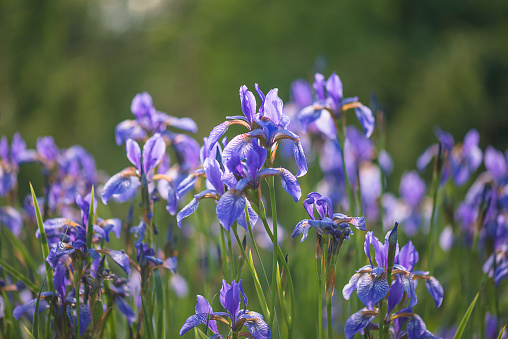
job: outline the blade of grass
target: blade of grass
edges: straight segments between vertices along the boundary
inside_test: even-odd
[[[19,250],[23,258],[27,264],[32,270],[37,271],[38,267],[26,248],[26,247],[8,228],[4,227],[2,228],[3,232],[3,233],[14,248]]]
[[[500,332],[497,338],[497,339],[501,339],[504,332],[507,326],[508,325],[505,325]]]
[[[87,229],[87,248],[90,249],[92,248],[93,230],[93,223],[95,215],[94,214],[94,186],[92,186],[91,193],[91,198],[90,202],[89,215]]]
[[[453,339],[457,339],[461,338],[466,326],[468,322],[475,305],[479,295],[479,293],[477,293],[477,294],[464,315],[459,325],[456,333],[453,338]]]
[[[31,183],[30,184],[30,188],[37,220],[38,227],[40,234],[41,246],[43,257],[44,259],[48,257],[49,253],[49,249],[46,235],[45,230],[43,226],[43,222],[39,207],[35,193]],[[46,273],[49,290],[54,290],[53,281],[53,272],[48,262],[45,261]]]
[[[32,333],[25,327],[27,326],[23,326],[25,330],[29,337],[29,338],[34,339],[36,338],[32,335]]]
[[[38,288],[37,286],[26,277],[19,273],[17,269],[14,268],[8,264],[2,259],[0,259],[0,265],[2,268],[4,270],[15,279],[23,282],[27,288],[29,288],[32,292],[37,293],[39,289]]]

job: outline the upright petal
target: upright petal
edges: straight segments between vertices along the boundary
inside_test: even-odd
[[[240,87],[240,97],[242,110],[250,125],[252,122],[253,117],[256,113],[256,100],[252,92],[248,91],[247,87],[244,85]]]
[[[149,178],[149,175],[162,159],[163,155],[164,155],[166,146],[160,134],[156,134],[149,139],[148,139],[143,148],[143,168],[145,173]]]
[[[141,169],[141,151],[138,143],[132,139],[128,139],[126,143],[126,150],[127,156],[130,162],[139,170]]]
[[[340,107],[340,102],[342,98],[343,94],[343,86],[341,81],[338,75],[334,72],[329,76],[329,77],[326,83],[326,88],[327,94],[332,100],[334,104],[334,109],[339,109]]]

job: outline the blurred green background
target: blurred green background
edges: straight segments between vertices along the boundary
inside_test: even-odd
[[[482,148],[491,143],[502,150],[508,147],[508,2],[502,0],[480,1],[349,1],[111,0],[69,1],[47,0],[1,0],[0,6],[0,133],[9,137],[19,130],[30,147],[34,147],[37,136],[53,135],[60,148],[82,143],[96,158],[97,166],[111,174],[126,166],[124,151],[114,143],[114,128],[120,121],[131,118],[130,103],[136,93],[147,90],[153,97],[156,108],[174,116],[190,116],[199,123],[198,141],[227,115],[240,114],[238,87],[243,84],[252,87],[256,81],[266,91],[277,86],[284,101],[289,101],[289,85],[296,77],[311,80],[315,70],[328,75],[335,70],[343,80],[345,96],[358,96],[367,105],[371,93],[376,92],[387,113],[388,149],[395,159],[395,174],[415,167],[415,160],[427,145],[435,142],[432,127],[438,124],[460,141],[469,128],[476,127],[480,131]]]

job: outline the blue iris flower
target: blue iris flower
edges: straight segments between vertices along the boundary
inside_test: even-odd
[[[227,312],[213,312],[213,309],[205,298],[199,295],[197,297],[198,302],[195,309],[196,313],[188,318],[180,330],[180,335],[184,334],[191,329],[201,324],[208,324],[208,328],[219,337],[216,321],[220,321],[228,325],[232,332],[239,332],[244,325],[254,339],[267,339],[271,338],[271,331],[269,325],[263,320],[263,316],[256,312],[247,310],[248,299],[243,290],[242,281],[237,282],[233,280],[231,286],[223,279],[220,295],[220,302]],[[243,308],[241,307],[243,300]]]

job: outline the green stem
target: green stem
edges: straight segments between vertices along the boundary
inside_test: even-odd
[[[379,332],[379,339],[384,339],[387,333],[389,325],[385,327],[385,319],[386,315],[387,307],[385,304],[384,299],[383,299],[379,301],[379,327],[380,325]]]
[[[227,260],[227,255],[225,242],[224,237],[225,239],[225,232],[223,227],[220,227],[221,231],[220,240],[220,246],[222,259],[223,273],[225,279],[230,276],[229,274],[229,270]]]
[[[271,288],[270,285],[263,262],[261,259],[260,253],[257,246],[252,230],[252,226],[249,218],[247,206],[246,207],[245,212],[247,223],[248,229],[252,244],[259,262],[261,266],[266,283],[269,289]]]
[[[260,216],[266,231],[270,238],[272,242],[277,248],[279,259],[282,262],[286,275],[289,291],[291,303],[290,316],[290,321],[287,321],[290,325],[288,329],[288,334],[287,338],[292,338],[293,327],[295,314],[295,302],[294,287],[290,271],[282,251],[278,245],[277,241],[274,241],[274,236],[267,223],[266,216],[264,209],[264,205],[260,204]]]
[[[75,288],[76,309],[76,315],[75,334],[75,338],[79,338],[80,336],[80,312],[79,297],[80,283],[81,269],[77,267],[76,268],[74,276]],[[78,265],[80,264],[78,261]]]
[[[232,231],[228,230],[226,236],[227,234],[227,239],[229,254],[230,267],[231,269],[232,279],[236,279],[236,269],[234,260],[233,251],[231,243],[231,232]],[[231,226],[236,228],[236,222],[235,220],[235,225],[233,225]]]
[[[438,170],[435,170],[433,176],[432,184],[433,190],[433,200],[431,217],[430,221],[429,234],[428,248],[429,262],[428,269],[432,275],[433,269],[434,245],[436,240],[435,237],[435,217],[437,205],[437,198],[439,190],[439,187],[441,179],[442,171]]]
[[[333,334],[332,311],[332,297],[330,296],[326,298],[327,310],[327,320],[328,334],[328,338],[331,339],[333,338]]]
[[[277,217],[275,195],[274,183],[274,179],[272,176],[268,181],[272,213],[272,224],[273,236],[272,240],[273,244],[272,267],[272,280],[271,287],[272,285],[271,296],[271,316],[272,314],[271,322],[275,327],[275,301],[276,295],[275,291],[277,270],[277,250],[278,246],[277,229]]]
[[[322,312],[323,304],[322,300],[323,294],[323,288],[322,267],[322,256],[317,258],[316,257],[316,262],[318,278],[318,339],[322,339],[322,316],[323,318]]]

